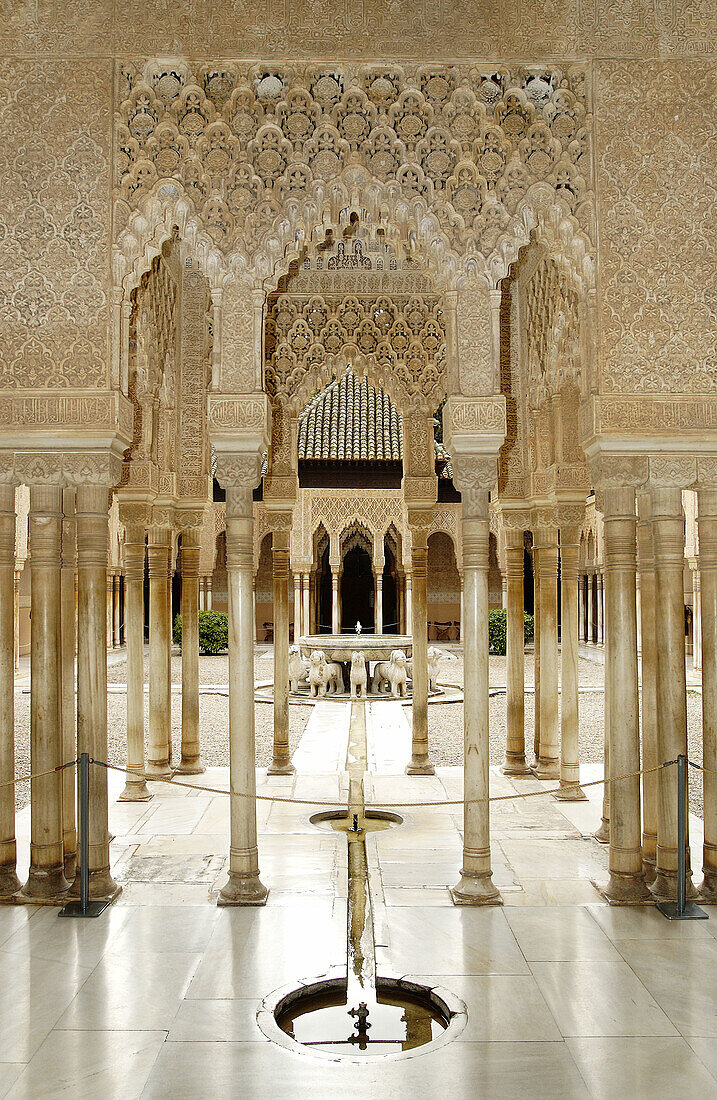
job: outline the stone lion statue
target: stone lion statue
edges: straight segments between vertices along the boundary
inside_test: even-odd
[[[302,656],[298,645],[293,645],[289,647],[289,672],[290,690],[294,693],[299,692],[301,686],[308,685],[309,674],[310,666],[309,661]]]
[[[407,659],[403,650],[392,650],[389,662],[378,662],[374,669],[373,686],[374,692],[381,693],[384,689],[389,690],[394,698],[405,698],[407,694]]]
[[[368,677],[364,651],[354,651],[351,658],[350,681],[350,692],[352,699],[365,698],[366,694]]]

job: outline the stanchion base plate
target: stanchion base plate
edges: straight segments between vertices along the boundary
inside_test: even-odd
[[[86,908],[83,910],[80,900],[72,900],[65,905],[58,913],[58,917],[95,918],[102,914],[111,904],[109,901],[89,901]]]
[[[694,920],[709,919],[709,915],[701,908],[693,902],[686,902],[683,910],[680,914],[677,901],[668,901],[666,902],[657,902],[656,907],[668,920]]]

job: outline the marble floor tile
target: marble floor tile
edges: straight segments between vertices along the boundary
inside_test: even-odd
[[[454,907],[449,891],[446,887],[402,888],[384,887],[384,901],[387,906],[425,906]]]
[[[130,952],[119,955],[107,955],[102,959],[56,1024],[57,1028],[65,1030],[168,1030],[188,989],[201,957],[198,953],[149,953]]]
[[[617,940],[616,946],[626,961],[681,1033],[685,1036],[717,1036],[717,942],[711,939],[651,940],[645,938],[638,940]]]
[[[115,1031],[54,1031],[48,1037],[20,1075],[7,1095],[10,1100],[65,1100],[69,1096],[79,1100],[138,1100],[166,1036],[164,1031]]]
[[[4,1062],[0,1062],[0,1098],[5,1098],[9,1092],[20,1073],[26,1068],[26,1064],[21,1062],[17,1063]]]
[[[686,1040],[708,1070],[717,1082],[717,1038],[713,1037],[687,1037]]]
[[[666,919],[656,907],[647,906],[631,907],[598,905],[589,907],[591,914],[612,940],[646,939],[676,940],[709,940],[711,921],[679,921]],[[715,925],[717,925],[717,911],[715,911]]]
[[[454,907],[447,909],[436,907],[418,908],[390,907],[389,912],[390,941],[388,954],[393,970],[402,973],[414,973],[419,970],[437,974],[485,974],[489,973],[527,974],[529,969],[504,916],[499,908],[472,909],[468,907]]]
[[[68,1006],[80,991],[92,972],[91,968],[72,964],[63,964],[35,957],[0,952],[0,1057],[9,1062],[27,1062],[40,1046]]]
[[[606,875],[607,861],[607,851],[594,840],[563,837],[549,840],[530,837],[520,837],[500,837],[500,845],[520,881],[525,882],[532,879],[580,877],[600,879]]]
[[[184,999],[166,1037],[169,1042],[257,1042],[265,1039],[256,1022],[257,1010],[260,1003],[255,997],[219,1000],[201,999]]]
[[[526,959],[530,962],[537,961],[581,960],[594,959],[619,959],[619,954],[600,926],[586,909],[576,906],[552,906],[548,907],[516,907],[506,911],[506,918]]]
[[[625,962],[600,959],[584,961],[532,962],[531,970],[564,1036],[652,1036],[675,1035],[676,1029],[639,979]]]
[[[24,929],[35,915],[42,912],[44,907],[28,905],[9,905],[0,907],[0,950],[2,950],[4,943],[20,929]]]
[[[649,1100],[670,1095],[708,1098],[717,1096],[717,1081],[682,1037],[658,1037],[570,1038],[566,1043],[594,1100],[614,1100],[618,1097],[628,1097],[632,1100]]]
[[[106,952],[111,950],[130,914],[127,908],[113,906],[98,920],[71,919],[60,917],[58,907],[40,907],[31,921],[26,922],[2,944],[2,950],[16,954],[50,960],[65,965],[77,965],[88,968],[93,967]]]
[[[181,906],[155,906],[146,905],[129,910],[125,909],[126,918],[112,939],[109,952],[114,955],[123,954],[128,958],[134,953],[195,953],[204,951],[210,940],[219,912],[216,906],[208,906],[206,910]]]
[[[419,975],[418,980],[430,986],[439,985],[449,990],[465,1002],[468,1010],[468,1021],[465,1029],[459,1037],[458,1042],[514,1041],[519,1042],[546,1041],[560,1041],[562,1037],[555,1020],[533,977],[528,975],[469,975]]]

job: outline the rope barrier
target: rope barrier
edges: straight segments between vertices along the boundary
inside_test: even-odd
[[[69,762],[59,765],[51,769],[37,773],[31,773],[0,783],[0,789],[10,786],[16,785],[20,783],[58,773],[63,771],[68,768],[76,766],[78,761],[74,760]]]

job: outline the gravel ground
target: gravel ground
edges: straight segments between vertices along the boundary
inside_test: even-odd
[[[429,733],[432,757],[438,765],[461,765],[463,757],[463,703],[433,705],[429,707]],[[228,765],[228,700],[226,695],[204,695],[199,696],[203,760],[210,766]],[[580,693],[580,759],[587,763],[603,762],[603,694],[599,690]],[[110,763],[125,764],[126,699],[124,694],[108,694],[108,753]],[[25,774],[29,769],[30,694],[16,691],[16,774]],[[498,694],[490,699],[490,763],[500,765],[504,755],[506,731],[506,695]],[[257,764],[265,768],[271,761],[273,716],[271,704],[257,703],[255,709]],[[689,755],[693,761],[702,763],[702,728],[701,695],[688,689],[687,702]],[[228,656],[200,657],[200,680],[202,684],[228,684]],[[294,751],[313,709],[310,705],[291,705],[290,712],[290,748]],[[463,685],[462,655],[452,654],[441,663],[440,679],[442,683]],[[580,660],[579,671],[581,687],[600,687],[603,682],[604,668],[592,662]],[[255,678],[270,681],[273,669],[272,648],[258,647],[255,653]],[[504,687],[506,680],[506,658],[491,656],[490,661],[490,687]],[[173,759],[179,759],[181,703],[179,696],[172,699]],[[702,785],[699,776],[692,772],[690,778],[690,809],[702,817]],[[123,658],[108,668],[108,683],[123,685],[126,681],[126,662]],[[532,693],[525,696],[526,741],[530,747],[534,718],[534,697]],[[16,803],[19,809],[29,801],[29,782],[16,787]],[[177,651],[172,658],[172,681],[181,683],[181,658]],[[526,684],[533,685],[533,668],[532,654],[526,653]]]

